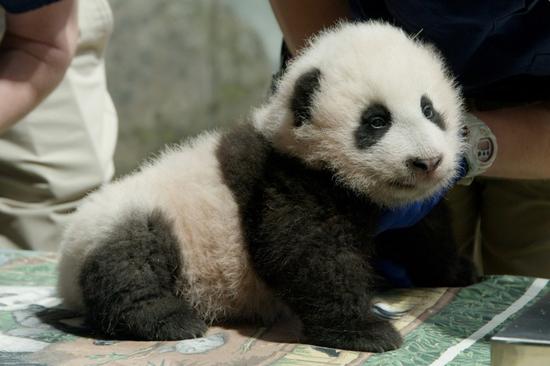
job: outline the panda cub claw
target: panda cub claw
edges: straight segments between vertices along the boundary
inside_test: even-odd
[[[313,326],[308,328],[305,332],[307,337],[307,341],[316,345],[320,346],[357,351],[378,353],[393,350],[399,348],[402,343],[402,338],[398,331],[387,321],[382,321],[368,325],[365,330],[328,329],[320,326]]]
[[[207,331],[208,327],[204,321],[195,317],[191,317],[184,313],[174,313],[162,321],[155,330],[154,332],[148,332],[143,335],[150,340],[162,341],[179,340],[202,337]]]

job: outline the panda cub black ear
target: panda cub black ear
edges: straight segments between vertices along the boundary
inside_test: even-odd
[[[297,80],[294,87],[293,95],[291,101],[291,107],[290,107],[294,117],[294,125],[298,127],[306,123],[311,119],[312,105],[315,93],[320,89],[320,83],[321,71],[317,68],[315,68],[301,75]]]

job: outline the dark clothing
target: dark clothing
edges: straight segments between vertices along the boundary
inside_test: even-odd
[[[519,103],[540,100],[550,100],[550,0],[501,0],[495,1],[461,0],[444,1],[438,0],[349,0],[353,16],[357,20],[380,19],[386,20],[405,29],[410,34],[419,34],[419,38],[434,44],[443,54],[451,70],[463,89],[465,96],[483,102]]]
[[[58,1],[59,0],[0,0],[0,7],[3,7],[7,12],[12,13],[22,13],[27,11],[34,10],[45,5]]]

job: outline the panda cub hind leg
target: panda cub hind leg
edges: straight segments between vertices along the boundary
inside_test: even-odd
[[[79,279],[85,304],[88,310],[88,320],[93,327],[103,335],[111,337],[151,340],[172,340],[199,337],[205,333],[207,326],[187,301],[176,293],[176,286],[181,284],[178,279],[182,264],[176,237],[172,233],[168,221],[160,212],[146,213],[135,212],[127,217],[124,223],[117,225],[106,242],[95,249],[85,260]]]

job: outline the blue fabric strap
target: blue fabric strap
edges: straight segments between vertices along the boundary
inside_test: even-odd
[[[447,190],[443,190],[430,197],[429,198],[419,202],[414,202],[410,204],[396,208],[389,209],[384,212],[381,217],[377,228],[376,235],[391,229],[396,229],[409,227],[414,225],[417,223],[430,212],[433,207],[440,201],[446,191]]]

